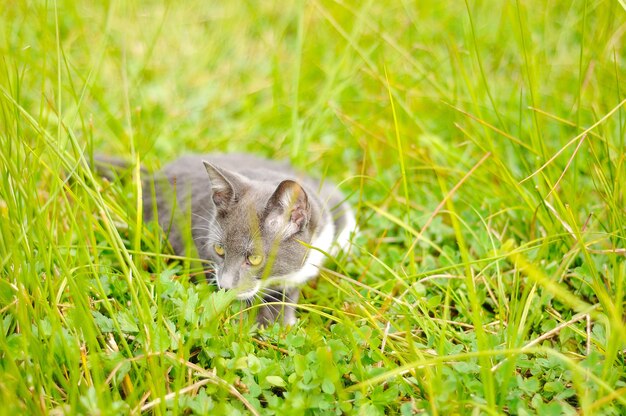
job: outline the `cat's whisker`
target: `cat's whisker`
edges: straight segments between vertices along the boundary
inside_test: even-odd
[[[213,217],[213,218],[215,217],[215,213],[207,208],[208,207],[203,205],[199,207],[201,210],[209,214],[209,216]]]
[[[193,240],[196,241],[205,239],[209,241],[209,242],[213,242],[216,243],[220,241],[221,240],[210,235],[203,235],[199,236],[193,237]]]
[[[220,225],[215,222],[217,220],[213,219],[210,219],[200,215],[193,213],[193,215],[195,215],[205,221],[194,225],[194,228],[199,228],[206,227],[214,230],[221,233],[222,229]]]
[[[264,288],[263,292],[266,293],[281,294],[284,292],[281,290],[271,288],[267,287],[269,288]]]
[[[206,283],[211,286],[220,287],[217,284],[216,278],[213,276],[214,277],[209,277],[206,279]]]
[[[282,289],[270,286],[267,286],[262,289],[267,292],[279,293],[283,293],[283,291]]]
[[[196,226],[192,227],[192,230],[202,231],[206,231],[210,234],[213,234],[218,236],[222,236],[224,234],[223,233],[220,227],[213,226],[209,225],[208,227],[206,226]]]
[[[194,228],[205,227],[209,227],[214,229],[217,231],[221,231],[221,227],[215,225],[215,223],[210,220],[205,219],[206,223],[202,223],[194,225]]]
[[[278,302],[289,301],[289,300],[283,291],[273,289],[267,290],[267,289],[263,291],[263,294],[268,297],[271,297],[272,301]]]
[[[210,214],[208,215],[212,218],[207,218],[195,212],[192,212],[192,216],[193,215],[210,223],[213,221],[214,221],[214,214],[211,214],[213,213],[206,211]]]
[[[195,225],[197,226],[192,227],[192,230],[209,231],[215,231],[209,226],[210,227],[205,226],[201,226]]]
[[[222,241],[222,237],[209,230],[202,229],[202,231],[206,231],[206,233],[203,233],[194,237],[193,238],[194,241],[205,239],[210,240],[214,242],[217,242]],[[193,230],[197,230],[199,229],[195,229]]]
[[[214,243],[217,241],[214,241],[209,240],[207,241],[200,246],[199,249],[201,251],[203,250],[211,244],[212,242]]]

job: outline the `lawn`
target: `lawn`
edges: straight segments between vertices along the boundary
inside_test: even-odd
[[[0,12],[0,414],[269,414],[449,415],[458,414],[624,415],[626,408],[626,3],[622,0],[572,1],[329,1],[126,1],[4,0]],[[194,283],[201,270],[193,258],[175,257],[141,215],[140,165],[154,170],[184,153],[247,152],[290,161],[305,173],[337,182],[356,211],[359,228],[352,251],[328,259],[318,279],[304,286],[296,326],[257,328],[254,317],[259,305],[248,305],[210,285]],[[124,180],[104,181],[88,168],[94,153],[122,157],[134,166]]]

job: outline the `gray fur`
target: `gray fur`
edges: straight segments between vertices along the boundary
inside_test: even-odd
[[[195,249],[199,258],[209,261],[215,265],[217,285],[222,288],[236,289],[246,297],[254,297],[262,280],[297,273],[303,266],[310,250],[306,247],[331,223],[335,222],[335,239],[351,212],[342,195],[334,186],[297,173],[287,164],[243,154],[187,155],[167,165],[153,176],[152,180],[144,182],[144,218],[149,221],[157,216],[161,228],[168,233],[168,239],[175,253],[181,255],[189,255],[189,249]],[[299,296],[299,289],[291,287],[288,282],[274,281],[271,288],[261,289],[266,302],[296,303]],[[281,315],[284,323],[295,323],[295,312],[292,306],[278,307],[274,304],[263,305],[257,318],[260,323],[265,324],[276,321]],[[246,259],[249,254],[261,254],[264,260],[259,266],[252,266]],[[222,257],[215,250],[215,243],[223,245],[226,254]],[[118,168],[119,162],[109,163]],[[153,186],[156,193],[150,192]]]

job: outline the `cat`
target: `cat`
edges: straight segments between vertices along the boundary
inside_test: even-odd
[[[257,323],[266,326],[281,319],[284,325],[293,325],[296,321],[295,306],[299,298],[301,285],[317,275],[327,253],[334,254],[348,247],[356,224],[354,213],[344,197],[332,183],[320,181],[298,173],[288,163],[274,161],[246,154],[210,154],[184,156],[168,164],[146,181],[144,169],[143,214],[146,221],[156,219],[168,236],[169,243],[176,254],[186,256],[189,240],[193,241],[199,257],[212,263],[215,282],[220,289],[237,290],[237,299],[249,301],[261,296],[263,302],[257,315]],[[98,157],[96,165],[105,176],[123,165],[119,160]]]

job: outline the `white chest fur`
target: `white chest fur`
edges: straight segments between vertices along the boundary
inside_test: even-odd
[[[295,272],[286,275],[278,276],[274,276],[266,280],[267,286],[278,285],[283,285],[294,286],[302,284],[312,278],[317,276],[319,272],[319,268],[323,263],[325,255],[324,253],[328,253],[334,242],[335,227],[332,221],[328,221],[319,234],[314,239],[311,243],[311,247],[302,268]]]

